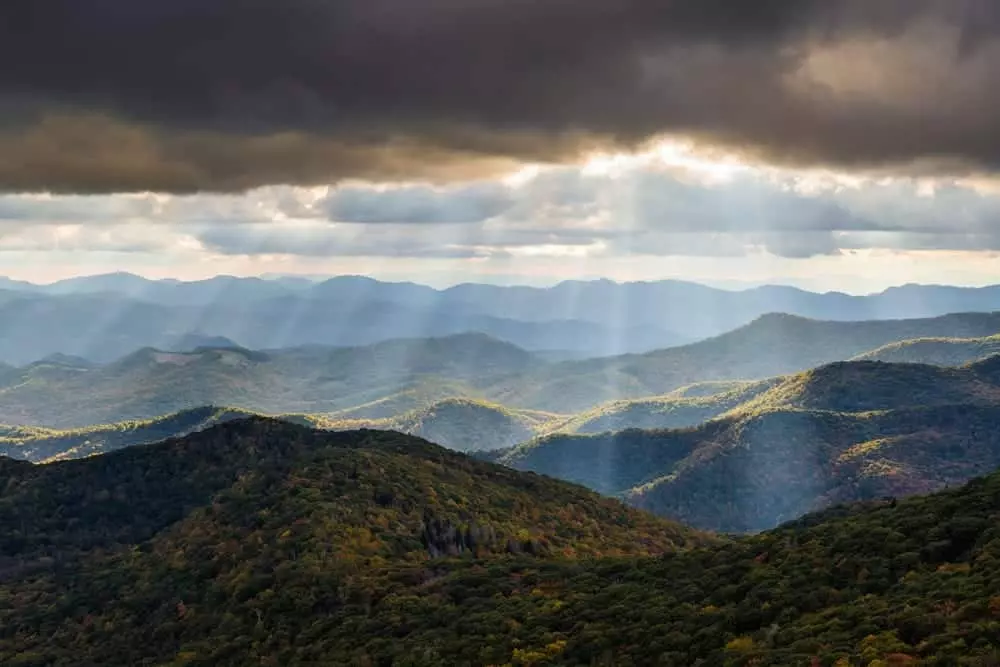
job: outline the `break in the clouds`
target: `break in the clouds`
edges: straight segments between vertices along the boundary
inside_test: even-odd
[[[661,134],[686,136],[773,162],[803,165],[834,164],[853,169],[885,166],[952,174],[994,170],[1000,157],[1000,6],[992,0],[344,0],[100,0],[4,0],[0,9],[0,189],[86,193],[133,191],[238,191],[272,184],[313,185],[356,179],[384,182],[426,178],[440,183],[499,174],[522,162],[567,162],[594,148],[634,146]]]
[[[217,194],[179,195],[155,194],[68,196],[27,194],[0,196],[0,251],[91,250],[97,252],[179,253],[206,261],[211,257],[373,258],[502,259],[530,258],[737,257],[763,254],[781,258],[798,259],[876,249],[895,251],[1000,251],[1000,196],[988,182],[908,178],[852,180],[834,173],[690,162],[634,159],[618,165],[543,168],[511,178],[442,184],[352,184],[319,188],[268,186],[241,195]]]

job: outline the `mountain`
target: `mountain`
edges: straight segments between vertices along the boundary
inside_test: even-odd
[[[0,486],[6,489],[0,509],[0,600],[21,600],[15,607],[0,604],[0,661],[4,664],[126,664],[143,659],[159,665],[188,660],[197,654],[214,663],[241,664],[263,651],[286,665],[297,650],[301,660],[344,659],[328,633],[350,633],[356,605],[393,604],[379,590],[382,586],[431,587],[453,560],[502,564],[515,556],[573,562],[579,557],[657,554],[714,542],[712,538],[634,510],[575,486],[482,463],[408,436],[370,431],[327,433],[260,418],[230,422],[190,436],[85,459],[38,466],[0,458]],[[288,624],[306,621],[320,634],[311,640],[286,634]],[[267,648],[243,642],[260,633],[270,637]],[[158,629],[138,643],[135,636]],[[399,609],[412,609],[413,598]]]
[[[540,363],[529,352],[477,333],[446,338],[390,341],[360,348],[308,347],[260,352],[236,348],[200,348],[193,352],[170,352],[147,348],[110,364],[89,368],[34,364],[0,378],[0,422],[61,428],[70,428],[135,419],[143,420],[204,405],[227,405],[270,414],[297,413],[332,413],[341,418],[380,418],[394,416],[454,396],[482,396],[482,387],[512,373],[522,373]],[[337,414],[352,408],[357,414]]]
[[[195,333],[187,333],[176,338],[172,341],[168,342],[164,349],[173,352],[194,352],[200,349],[240,349],[243,347],[231,339],[221,336],[213,336]]]
[[[896,364],[868,361],[837,362],[782,379],[736,408],[737,413],[751,413],[759,410],[792,409],[844,412],[864,412],[895,409],[915,406],[924,407],[969,404],[1000,405],[1000,378],[992,371],[997,361],[990,359],[960,369],[920,364]]]
[[[732,424],[713,441],[700,440],[690,453],[661,475],[627,490],[625,497],[633,505],[707,529],[734,532],[756,532],[837,503],[930,492],[957,485],[1000,467],[1000,408],[993,406],[949,406],[945,407],[904,409],[868,415],[805,411],[778,411],[761,413]]]
[[[423,438],[454,450],[466,452],[507,448],[530,439],[539,433],[554,427],[562,420],[558,415],[525,411],[514,411],[497,404],[461,398],[448,398],[425,407],[410,411],[394,417],[366,420],[361,419],[343,420],[332,418],[316,421],[326,428],[340,430],[356,428],[368,428],[398,431]]]
[[[219,423],[250,417],[250,413],[234,409],[218,408],[209,406],[179,412],[152,420],[127,422],[61,431],[47,428],[0,426],[0,456],[40,463],[47,463],[59,460],[82,458],[137,445],[151,443],[203,430]]]
[[[647,431],[631,430],[593,435],[552,435],[536,439],[506,451],[483,454],[483,458],[580,483],[606,494],[619,494],[634,505],[706,529],[737,532],[759,531],[834,503],[932,491],[958,484],[1000,466],[1000,357],[961,368],[845,361],[786,378],[720,417],[691,429]]]
[[[714,418],[749,401],[781,381],[781,377],[754,382],[729,382],[701,383],[681,388],[663,396],[645,399],[617,400],[578,414],[553,429],[565,433],[597,433],[630,429],[675,429],[692,427]]]
[[[554,358],[569,359],[648,352],[723,334],[769,313],[781,312],[817,320],[848,321],[930,318],[957,312],[991,312],[1000,309],[1000,287],[960,288],[910,285],[863,297],[837,293],[818,294],[790,287],[766,286],[733,292],[682,281],[617,283],[608,280],[569,281],[547,288],[466,284],[439,290],[418,284],[383,282],[361,276],[342,276],[324,280],[241,278],[223,275],[200,281],[148,280],[128,273],[74,278],[45,286],[9,281],[0,284],[0,360],[20,365],[57,352],[106,362],[147,346],[169,350],[169,340],[193,331],[231,339],[250,348],[280,348],[304,345],[361,346],[400,337],[438,337],[470,332],[484,333]],[[960,334],[945,332],[920,335],[953,336]],[[998,333],[994,330],[969,337]]]
[[[35,290],[44,294],[70,296],[101,295],[113,294],[152,303],[168,305],[210,306],[231,301],[252,301],[290,296],[309,287],[313,283],[301,284],[278,280],[269,280],[253,277],[241,278],[222,275],[203,280],[191,281],[182,281],[170,279],[150,280],[134,274],[120,272],[108,274],[70,278],[47,285],[37,286]]]
[[[774,665],[990,665],[1000,653],[1000,532],[1000,474],[937,495],[836,507],[756,536],[721,541],[630,510],[573,486],[484,464],[406,436],[371,432],[324,434],[258,418],[226,424],[186,438],[76,461],[40,466],[0,459],[0,481],[7,490],[0,506],[0,601],[0,658],[4,665],[356,664],[529,665],[557,664]]]
[[[690,339],[657,327],[541,318],[537,321],[520,321],[479,313],[472,308],[365,299],[363,292],[352,296],[313,294],[310,290],[257,298],[224,296],[229,292],[211,292],[224,295],[205,304],[193,297],[189,303],[158,303],[140,299],[147,294],[84,293],[50,294],[11,292],[0,294],[0,360],[19,365],[56,353],[74,355],[105,363],[143,348],[178,349],[179,342],[196,331],[200,336],[225,339],[253,349],[297,347],[302,345],[363,346],[398,338],[439,337],[469,333],[483,333],[532,350],[557,350],[571,358],[610,355],[661,348],[686,342]]]
[[[781,311],[817,319],[854,320],[927,318],[954,312],[986,312],[1000,310],[1000,286],[966,287],[909,284],[862,297],[835,292],[816,293],[792,287],[770,285],[738,290],[726,290],[678,280],[618,283],[606,279],[587,281],[566,281],[548,288],[467,283],[440,290],[409,282],[385,282],[362,276],[341,276],[325,279],[304,279],[291,276],[242,278],[225,275],[198,281],[150,280],[126,272],[66,279],[46,286],[0,278],[0,288],[51,294],[76,294],[116,293],[158,303],[209,305],[227,299],[250,301],[307,293],[315,298],[345,301],[383,301],[450,306],[489,305],[479,313],[513,319],[536,320],[541,312],[555,319],[582,319],[600,323],[597,314],[610,309],[632,323],[680,320],[679,313],[686,314],[685,328],[693,329],[695,335],[711,335],[736,327],[769,312]],[[660,306],[660,314],[649,309]]]
[[[930,336],[973,337],[991,335],[1000,331],[1000,313],[966,313],[928,319],[849,322],[818,321],[784,314],[766,315],[745,326],[720,336],[684,346],[642,354],[547,365],[522,378],[519,382],[493,394],[493,399],[507,405],[563,413],[576,413],[612,400],[658,396],[692,383],[716,380],[752,380],[798,372],[827,363],[849,359],[895,341]]]
[[[747,398],[736,387],[752,393],[756,390],[745,382],[795,372],[869,352],[890,342],[928,335],[971,336],[1000,330],[1000,314],[972,313],[931,319],[858,322],[823,322],[785,315],[769,315],[730,333],[690,345],[648,353],[577,361],[549,362],[524,349],[479,333],[438,338],[394,340],[367,346],[343,348],[315,345],[254,351],[236,346],[232,339],[160,334],[168,342],[194,344],[193,351],[171,351],[179,348],[146,348],[111,363],[67,362],[29,365],[17,370],[0,370],[0,422],[60,428],[151,418],[204,405],[227,405],[265,414],[316,413],[338,420],[390,420],[447,399],[460,398],[502,405],[515,412],[538,412],[566,416],[563,430],[588,432],[625,427],[687,427],[719,415]],[[715,382],[733,388],[730,396],[670,394],[694,383],[700,392],[714,392]],[[94,332],[81,332],[83,340]],[[214,348],[201,343],[221,343]]]
[[[391,430],[419,437],[457,451],[495,450],[514,446],[554,427],[562,420],[559,416],[523,411],[512,411],[495,404],[467,399],[451,398],[391,418],[371,419],[342,419],[310,414],[289,414],[271,415],[277,419],[311,427],[334,431],[366,429]],[[43,427],[0,425],[0,456],[39,463],[82,458],[140,444],[146,444],[203,430],[219,423],[261,415],[235,408],[202,406],[147,420],[135,420],[63,430]]]
[[[920,338],[895,342],[855,357],[855,359],[903,363],[918,363],[948,366],[957,366],[981,360],[989,356],[1000,353],[1000,335],[978,338]]]

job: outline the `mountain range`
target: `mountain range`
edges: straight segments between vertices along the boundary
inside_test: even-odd
[[[581,483],[605,494],[619,495],[632,504],[701,528],[731,532],[752,532],[770,528],[808,512],[844,502],[923,493],[957,485],[1000,466],[1000,357],[994,356],[968,366],[956,368],[865,361],[841,362],[783,378],[718,417],[693,428],[674,430],[629,430],[589,435],[556,434],[538,438],[511,449],[480,455],[507,465]]]
[[[754,386],[743,385],[727,403],[718,398],[670,394],[699,383],[710,394],[714,383],[765,379],[871,353],[887,344],[927,337],[973,338],[1000,333],[1000,313],[966,313],[927,319],[853,322],[827,322],[786,315],[766,315],[734,331],[693,344],[646,353],[573,361],[556,361],[483,334],[463,334],[441,338],[403,339],[352,348],[315,346],[252,351],[223,340],[223,346],[180,351],[145,348],[110,363],[98,364],[67,355],[54,355],[21,367],[0,367],[0,423],[65,428],[156,417],[206,405],[223,405],[266,414],[309,413],[340,420],[398,419],[410,411],[427,409],[439,401],[454,398],[497,404],[510,411],[536,413],[529,421],[541,424],[540,412],[569,421],[577,420],[582,431],[631,426],[692,426],[733,406]],[[630,419],[643,412],[654,416],[649,420],[600,422],[601,413],[625,408]],[[608,408],[606,404],[641,398],[645,403]]]
[[[222,276],[200,281],[148,280],[128,273],[74,278],[44,286],[7,279],[0,281],[0,361],[19,366],[55,353],[80,356],[102,364],[148,346],[177,352],[185,336],[224,337],[253,350],[307,345],[362,346],[395,338],[438,337],[471,332],[484,333],[556,360],[645,352],[670,347],[725,333],[768,313],[781,312],[819,320],[849,321],[929,318],[956,312],[990,312],[1000,309],[1000,286],[973,288],[908,285],[865,296],[830,293],[818,294],[789,287],[767,286],[733,292],[682,281],[618,283],[606,280],[565,282],[549,288],[464,284],[440,290],[411,283],[388,283],[354,275],[314,281],[301,278],[241,278]]]
[[[934,495],[833,507],[761,534],[733,539],[690,530],[566,483],[477,461],[411,437],[375,431],[326,433],[272,420],[252,418],[228,422],[176,440],[42,466],[0,459],[0,663],[19,666],[156,664],[505,665],[585,664],[748,665],[990,665],[1000,653],[1000,532],[1000,474]]]
[[[451,398],[389,418],[345,419],[313,414],[282,414],[281,420],[333,431],[363,428],[410,433],[510,467],[575,482],[655,513],[704,529],[739,533],[765,530],[806,513],[839,503],[923,493],[957,485],[1000,466],[1000,356],[992,356],[962,367],[864,361],[837,362],[802,373],[757,382],[697,384],[660,399],[616,402],[597,410],[570,417],[508,408],[483,401]],[[0,454],[41,463],[89,456],[188,433],[252,415],[241,409],[201,407],[150,420],[66,430],[13,426],[0,428]]]

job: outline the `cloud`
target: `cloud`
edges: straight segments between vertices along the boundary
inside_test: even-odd
[[[349,179],[388,181],[420,178],[442,182],[497,174],[521,162],[569,161],[596,147],[630,147],[664,132],[726,145],[767,160],[861,168],[915,162],[953,171],[993,170],[1000,160],[1000,41],[1000,6],[989,0],[625,0],[283,0],[177,0],[74,2],[67,0],[6,0],[0,11],[0,89],[0,189],[70,192],[243,190],[270,184],[318,185]]]
[[[331,220],[358,223],[468,223],[481,222],[495,217],[510,209],[514,202],[512,189],[496,182],[481,182],[446,188],[435,188],[425,185],[384,188],[349,186],[336,189],[329,197],[319,203]]]
[[[13,226],[8,224],[0,224],[0,253],[4,253],[6,262],[11,253],[38,253],[42,254],[75,252],[80,253],[161,253],[196,248],[196,243],[184,234],[167,228],[151,229],[138,225],[115,225],[96,229],[88,225]]]
[[[331,188],[268,186],[244,194],[0,195],[0,234],[7,234],[7,249],[80,248],[102,245],[144,251],[148,243],[170,242],[172,250],[229,256],[478,258],[569,256],[607,259],[644,256],[735,257],[763,253],[786,258],[806,258],[875,248],[897,250],[1000,250],[1000,195],[982,183],[948,179],[902,178],[846,181],[782,169],[751,169],[728,173],[721,180],[696,168],[685,169],[652,161],[633,161],[607,174],[577,167],[542,168],[531,176],[512,180],[478,180],[433,186],[425,184],[382,185],[353,183]]]
[[[292,255],[306,257],[340,257],[433,258],[466,259],[504,254],[501,249],[480,247],[470,239],[437,233],[429,233],[425,228],[416,233],[412,230],[366,229],[361,231],[340,225],[308,224],[291,226],[257,225],[242,228],[226,227],[211,227],[196,234],[198,240],[207,250],[223,255]]]

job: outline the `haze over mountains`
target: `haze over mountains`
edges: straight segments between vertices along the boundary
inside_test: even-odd
[[[300,278],[238,278],[223,276],[201,281],[148,280],[128,273],[73,278],[44,286],[7,279],[0,284],[0,361],[19,366],[59,352],[106,363],[144,347],[181,351],[186,336],[224,337],[253,350],[315,344],[355,347],[389,339],[452,335],[469,332],[485,333],[556,360],[652,351],[723,333],[767,313],[778,312],[818,319],[843,321],[932,317],[950,313],[1000,311],[1000,287],[966,288],[908,285],[865,297],[836,293],[817,294],[789,287],[768,286],[739,291],[728,291],[680,281],[630,283],[570,281],[548,288],[464,284],[441,290],[411,283],[388,283],[351,275],[316,282]]]
[[[8,426],[0,436],[0,451],[9,456],[40,462],[88,456],[187,433],[263,410],[292,422],[333,430],[373,428],[416,434],[461,451],[510,449],[479,454],[485,459],[575,482],[698,528],[736,532],[759,531],[835,503],[927,492],[960,483],[999,467],[1000,372],[988,338],[915,338],[890,345],[889,349],[924,350],[923,342],[933,339],[932,358],[957,345],[962,359],[978,349],[975,363],[955,366],[870,361],[888,348],[878,344],[899,335],[996,329],[996,315],[970,314],[922,320],[854,323],[822,322],[787,316],[767,316],[738,331],[700,343],[641,356],[548,364],[530,353],[481,334],[382,343],[363,348],[305,348],[261,353],[238,348],[202,348],[188,354],[145,350],[108,366],[76,365],[73,359],[56,359],[4,372],[0,392]],[[537,398],[540,376],[586,388],[583,373],[591,373],[594,400],[608,393],[601,374],[605,367],[641,370],[644,387],[710,377],[654,397],[622,398],[574,414],[491,403],[489,396]],[[156,417],[174,410],[182,412],[145,421],[61,431],[23,425],[44,417],[55,427],[115,420],[122,411]],[[859,359],[822,365],[805,372],[753,381],[734,379],[798,364],[823,363],[829,356]],[[785,354],[756,354],[763,340],[773,341]],[[553,394],[547,405],[566,405],[566,392]],[[873,344],[875,352],[855,354]],[[213,404],[236,408],[193,407]]]
[[[108,362],[59,351],[22,366],[0,366],[0,452],[36,463],[91,456],[189,433],[258,413],[332,431],[365,428],[405,432],[512,466],[574,481],[646,509],[706,529],[741,532],[761,530],[834,503],[932,491],[988,472],[1000,463],[1000,447],[992,437],[1000,396],[1000,380],[993,371],[1000,312],[965,312],[927,318],[847,321],[769,312],[730,331],[697,342],[641,353],[568,360],[576,353],[535,335],[539,349],[527,349],[481,330],[442,337],[396,338],[352,347],[317,344],[252,350],[209,323],[242,322],[239,314],[267,312],[272,329],[301,332],[303,320],[318,317],[361,338],[379,338],[378,326],[422,308],[425,315],[462,302],[465,315],[449,320],[473,327],[515,321],[482,314],[466,317],[473,307],[519,316],[534,312],[556,317],[581,315],[584,302],[603,290],[605,320],[612,293],[624,296],[708,289],[679,283],[618,285],[609,282],[567,283],[548,290],[467,285],[445,290],[351,278],[321,282],[222,278],[198,284],[114,275],[4,293],[7,307],[24,309],[21,324],[102,303],[132,304],[76,338],[103,341],[100,327],[121,322],[116,346],[140,329],[171,343],[163,348],[145,347]],[[161,328],[160,318],[181,309],[202,312],[198,327]],[[7,343],[44,338],[49,330],[5,325]],[[579,322],[541,319],[520,323],[561,337],[560,327],[579,328]],[[577,310],[561,310],[548,299],[572,286]],[[737,293],[713,290],[717,298],[735,295],[749,303],[766,289]],[[968,303],[985,304],[993,289],[968,290]],[[276,310],[301,309],[299,320],[274,319]],[[800,293],[802,304],[844,297]],[[879,303],[889,292],[842,303]],[[370,301],[373,292],[393,294],[396,301]],[[594,300],[589,317],[596,318],[601,309]]]
[[[697,382],[764,379],[866,354],[889,343],[930,336],[959,337],[988,336],[1000,331],[1000,314],[970,313],[928,319],[855,322],[823,322],[785,315],[768,315],[732,332],[696,343],[642,354],[558,362],[480,333],[447,337],[389,341],[356,348],[315,346],[259,351],[229,346],[182,352],[146,348],[111,363],[97,365],[63,355],[17,368],[0,368],[0,423],[68,428],[133,419],[149,419],[180,410],[217,404],[270,414],[313,413],[344,420],[395,418],[452,397],[497,403],[508,408],[572,417],[614,401],[660,397]],[[670,404],[697,408],[696,401],[676,395]],[[710,415],[711,409],[692,421],[663,424],[673,426],[692,425]]]

